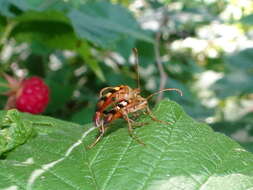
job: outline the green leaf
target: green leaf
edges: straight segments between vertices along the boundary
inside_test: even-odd
[[[34,125],[37,135],[22,146],[20,146],[8,154],[6,158],[0,161],[1,181],[0,188],[33,189],[60,189],[111,190],[115,189],[126,190],[165,190],[178,189],[197,190],[202,189],[209,190],[213,189],[218,190],[243,190],[253,188],[253,155],[245,150],[234,141],[222,134],[213,132],[209,126],[195,121],[186,114],[179,105],[171,101],[162,101],[153,112],[160,120],[172,122],[170,125],[154,122],[147,116],[141,116],[140,121],[149,122],[144,126],[133,130],[141,141],[145,142],[145,147],[139,144],[128,135],[126,122],[120,121],[110,125],[111,129],[95,147],[87,151],[85,147],[93,142],[97,133],[91,125],[81,126],[47,117],[27,115],[23,115],[24,119],[28,119],[32,121],[53,123],[51,126]]]
[[[49,21],[60,22],[68,24],[69,23],[69,19],[67,18],[63,12],[54,10],[49,10],[41,12],[35,11],[29,11],[25,12],[19,16],[18,15],[15,19],[15,21],[20,22],[38,21],[36,22],[44,21]]]
[[[66,8],[67,8],[67,3],[61,0],[59,1],[54,1],[36,0],[10,0],[11,4],[12,4],[21,10],[25,11],[32,10],[41,11],[49,9],[56,9],[60,10]]]
[[[240,69],[247,70],[251,70],[253,73],[253,65],[252,61],[253,57],[253,48],[248,48],[243,50],[239,52],[238,52],[233,55],[228,57],[227,61],[233,68],[237,70]]]
[[[52,113],[64,107],[68,101],[72,98],[76,83],[72,83],[73,72],[74,68],[69,65],[62,65],[64,66],[60,69],[56,71],[52,72],[48,74],[46,80],[48,85],[51,90],[50,93],[51,98],[48,106],[46,110],[47,113]]]
[[[20,113],[16,110],[10,110],[3,116],[2,121],[0,124],[0,156],[5,152],[9,151],[14,148],[22,144],[31,136],[32,132],[32,122],[28,120],[22,120]]]
[[[88,0],[77,0],[73,1],[57,0],[52,1],[48,0],[49,1],[41,0],[9,0],[11,4],[15,5],[15,6],[24,11],[33,10],[40,11],[49,10],[47,9],[61,10],[65,11],[71,8],[72,7],[78,7],[86,2]],[[7,1],[5,0],[4,0],[2,1]]]
[[[15,20],[18,24],[13,30],[11,35],[19,42],[27,42],[29,43],[38,42],[50,48],[67,49],[76,49],[78,40],[75,35],[71,25],[69,24],[68,19],[64,15],[64,14],[58,11],[53,11],[49,10],[51,11],[37,12],[33,11],[29,11],[16,18]]]
[[[252,61],[253,57],[253,48],[250,48],[243,50],[234,54],[234,55],[228,57],[227,60],[227,64],[229,67],[229,73],[215,83],[212,87],[212,88],[220,98],[225,98],[229,96],[237,96],[253,92],[253,80],[252,76],[253,72],[253,65]]]
[[[2,95],[9,90],[9,86],[7,81],[5,80],[6,79],[1,76],[0,79],[0,95]]]
[[[82,43],[78,49],[77,50],[77,51],[81,56],[85,62],[96,75],[101,81],[105,81],[105,78],[102,70],[100,66],[99,65],[99,64],[94,56],[92,56],[91,51],[91,49],[89,45],[87,44],[89,43]]]
[[[238,96],[249,93],[253,93],[253,80],[252,76],[247,74],[244,71],[240,70],[235,71],[237,72],[233,72],[228,74],[223,78],[217,81],[212,87],[213,91],[214,89],[216,93],[219,98],[225,98],[231,96]]]
[[[118,5],[113,5],[109,3],[105,2],[92,2],[81,6],[79,10],[73,9],[68,15],[78,36],[82,38],[86,39],[102,47],[108,47],[113,48],[117,42],[121,42],[125,37],[137,39],[142,40],[149,42],[153,42],[152,38],[146,35],[145,32],[140,29],[136,21],[130,14],[126,9]]]
[[[154,48],[153,44],[148,43],[143,41],[138,41],[136,45],[136,46],[138,50],[139,56],[139,62],[141,66],[146,68],[149,66],[147,65],[153,64],[155,63],[155,59]]]
[[[221,132],[231,137],[241,144],[245,149],[251,152],[253,152],[253,140],[252,142],[253,136],[253,112],[251,112],[245,115],[241,118],[232,122],[230,121],[223,121],[212,124],[212,128],[216,131]]]
[[[92,121],[93,114],[94,108],[92,108],[88,107],[88,108],[81,109],[81,110],[75,113],[71,116],[71,121],[74,122],[81,124],[86,124]]]
[[[251,14],[246,16],[245,16],[240,19],[240,23],[241,22],[244,24],[249,25],[253,25],[253,14]]]
[[[10,2],[7,0],[0,0],[0,15],[6,16],[9,17],[13,17],[14,15],[14,14],[10,12],[9,8],[10,6]]]

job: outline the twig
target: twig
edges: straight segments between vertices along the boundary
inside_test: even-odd
[[[157,34],[156,32],[154,48],[156,63],[157,64],[160,75],[160,78],[159,91],[163,91],[161,90],[165,88],[165,87],[167,80],[168,77],[165,71],[164,70],[162,63],[160,52],[160,43],[162,32],[161,33],[161,28],[167,24],[168,20],[168,18],[165,11],[167,10],[163,9],[162,12],[162,18]],[[163,97],[163,92],[161,92],[157,97],[156,102],[159,102]]]
[[[139,63],[138,52],[137,48],[133,48],[134,57],[135,61],[135,68],[137,75],[137,85],[138,89],[142,88],[140,86],[140,80],[139,67]]]

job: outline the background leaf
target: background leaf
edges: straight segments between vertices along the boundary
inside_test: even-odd
[[[115,47],[116,44],[126,37],[131,38],[142,40],[150,42],[154,41],[140,29],[137,23],[126,9],[118,5],[113,5],[109,3],[103,2],[98,3],[94,2],[92,3],[88,3],[80,7],[79,11],[74,9],[68,15],[73,25],[74,29],[78,35],[82,38],[88,39],[90,41],[102,47]]]
[[[249,93],[253,93],[253,76],[252,78],[253,70],[253,65],[252,61],[253,55],[253,48],[249,48],[244,50],[227,57],[227,60],[228,74],[219,80],[213,85],[213,89],[215,90],[217,94],[220,98],[224,98],[230,96],[238,96]]]
[[[72,28],[64,14],[58,11],[52,11],[48,10],[50,11],[41,12],[29,11],[16,18],[15,20],[18,24],[17,25],[12,32],[12,36],[19,42],[28,42],[30,43],[35,41],[40,43],[50,48],[67,49],[75,49],[77,46],[77,39]]]
[[[253,14],[252,14],[245,16],[240,19],[240,20],[243,24],[252,25],[253,25]]]

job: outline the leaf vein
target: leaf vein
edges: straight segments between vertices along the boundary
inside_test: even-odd
[[[6,177],[6,178],[15,183],[18,185],[19,185],[19,187],[25,190],[24,185],[24,184],[19,183],[19,182],[10,176],[8,178],[7,176],[0,173],[0,176]]]
[[[147,176],[146,180],[143,180],[144,182],[141,188],[140,189],[140,190],[144,190],[146,185],[147,185],[148,179],[152,177],[156,168],[156,167],[159,163],[159,162],[162,158],[166,152],[165,148],[164,150],[161,150],[161,153],[159,157],[154,164],[154,165],[151,169],[151,171],[150,171],[148,176]],[[183,115],[182,111],[180,114],[180,115],[176,121],[171,125],[173,127],[168,128],[168,130],[171,129],[170,131],[169,138],[168,138],[170,142],[172,135],[172,133],[174,128],[173,126],[180,120]],[[166,143],[168,144],[171,142]]]
[[[127,144],[125,149],[124,149],[120,155],[119,159],[118,160],[112,170],[110,174],[105,181],[102,189],[105,189],[107,185],[110,181],[112,178],[112,177],[116,171],[120,163],[127,152],[127,150],[128,150],[130,146],[133,141],[133,138],[128,138],[130,139],[128,144]]]

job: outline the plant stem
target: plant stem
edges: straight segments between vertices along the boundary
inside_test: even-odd
[[[0,46],[4,45],[8,39],[11,33],[11,32],[16,25],[16,22],[14,21],[10,21],[5,28],[5,29],[1,37],[0,38]]]
[[[159,90],[160,91],[162,92],[157,96],[156,103],[160,101],[163,97],[163,92],[160,90],[164,89],[167,81],[168,76],[164,70],[162,63],[160,52],[160,43],[162,32],[161,33],[161,28],[167,24],[168,20],[166,13],[166,10],[162,10],[163,14],[162,15],[163,18],[162,18],[157,34],[156,32],[154,48],[156,63],[157,64],[160,75],[160,79]]]

